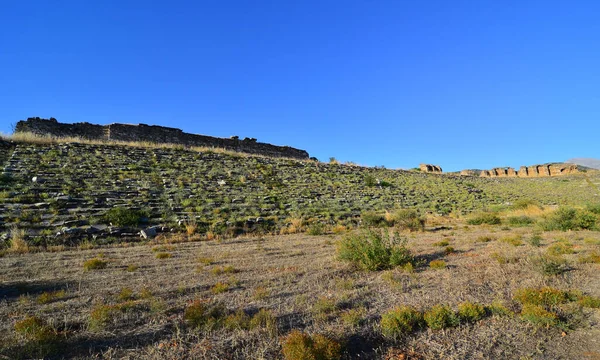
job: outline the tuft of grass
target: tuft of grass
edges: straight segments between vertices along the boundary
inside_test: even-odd
[[[366,313],[366,309],[362,307],[359,308],[351,309],[345,311],[340,314],[340,318],[346,326],[354,328],[360,326],[364,322],[364,318]]]
[[[27,358],[45,358],[58,352],[60,348],[60,340],[58,332],[44,320],[36,316],[29,316],[15,323],[14,329],[16,333],[22,337],[25,341],[22,354],[12,354],[17,356],[21,355]]]
[[[494,238],[488,235],[484,235],[486,236],[479,236],[476,241],[477,242],[482,242],[486,243],[495,240]]]
[[[491,225],[497,225],[501,224],[501,220],[496,214],[492,213],[483,213],[476,215],[468,219],[467,220],[467,224],[472,225],[480,225],[484,224]]]
[[[436,305],[424,313],[423,317],[429,328],[433,330],[438,330],[456,326],[458,325],[460,320],[452,310],[451,308],[445,305]]]
[[[160,259],[167,259],[172,257],[172,254],[170,253],[162,252],[158,252],[157,254],[156,252],[155,258]]]
[[[266,331],[272,335],[276,335],[278,330],[275,316],[267,309],[262,309],[253,316],[249,322],[249,329],[260,329]]]
[[[94,258],[88,260],[84,262],[83,267],[85,271],[89,271],[93,270],[104,269],[107,267],[108,262],[100,258]]]
[[[437,269],[435,270],[447,268],[446,267],[447,265],[445,261],[441,260],[433,260],[429,263],[429,267],[432,269]]]
[[[520,215],[522,216],[512,216],[507,218],[507,223],[511,226],[522,227],[531,225],[535,223],[534,219],[530,217],[525,215]]]
[[[449,241],[445,240],[443,240],[433,243],[433,246],[442,247],[448,246],[450,244]]]
[[[225,292],[229,290],[229,284],[221,282],[217,282],[214,286],[210,287],[212,288],[210,289],[213,294],[219,294]]]
[[[305,333],[298,330],[292,330],[287,336],[283,338],[281,343],[283,356],[285,360],[336,360],[341,358],[341,345],[336,341],[319,334],[311,335]]]
[[[528,239],[528,243],[533,246],[537,247],[541,246],[541,243],[543,239],[540,234],[534,234]]]
[[[66,297],[66,293],[65,290],[59,290],[55,291],[49,292],[44,292],[38,296],[36,300],[38,304],[45,304],[53,302],[62,299]]]
[[[532,263],[534,266],[534,268],[544,275],[551,276],[555,276],[560,275],[570,270],[567,260],[560,256],[542,255],[532,259]]]
[[[580,255],[580,256],[578,260],[579,263],[589,263],[600,264],[600,252],[596,251],[594,251],[584,255]]]
[[[263,286],[260,286],[254,289],[253,298],[256,300],[263,300],[270,296],[270,292],[267,288]]]
[[[25,239],[26,233],[24,229],[19,229],[16,227],[12,227],[10,233],[10,240],[9,242],[10,246],[9,248],[11,252],[22,254],[30,252],[29,246]]]
[[[383,335],[389,337],[395,338],[402,335],[406,335],[411,333],[422,327],[425,323],[424,322],[423,314],[412,307],[406,306],[400,306],[402,307],[397,307],[383,314],[380,323]]]
[[[394,226],[403,229],[411,231],[423,231],[425,227],[426,219],[420,215],[416,210],[412,209],[399,209],[392,214],[391,219]]]
[[[135,272],[139,268],[138,266],[133,264],[129,264],[126,270],[128,272]]]
[[[202,328],[208,330],[220,327],[226,318],[226,313],[225,309],[222,305],[218,304],[209,305],[208,303],[198,300],[197,300],[187,306],[184,312],[183,318],[187,325],[194,328]]]
[[[551,245],[547,250],[547,254],[553,256],[555,256],[565,254],[572,254],[575,252],[571,243],[567,242],[562,242],[562,241]]]
[[[554,313],[545,309],[543,306],[531,304],[525,304],[521,312],[521,317],[522,319],[531,323],[536,326],[545,327],[547,328],[558,324],[558,316]]]
[[[325,225],[321,223],[317,222],[312,224],[308,227],[307,232],[309,235],[316,236],[323,235],[325,232]]]
[[[121,289],[117,297],[118,300],[121,301],[127,301],[132,300],[134,299],[134,295],[132,290],[129,288],[125,287]]]
[[[546,306],[554,306],[566,303],[574,300],[574,296],[569,292],[549,287],[544,287],[539,289],[531,288],[523,288],[518,290],[513,298],[523,304]]]
[[[516,247],[522,245],[523,243],[521,235],[515,235],[513,236],[500,238],[502,239],[498,240],[503,243],[509,244]]]
[[[388,232],[364,231],[357,234],[349,234],[339,241],[337,249],[339,259],[348,261],[366,270],[374,271],[386,269],[404,265],[413,261],[413,257],[406,245],[406,239],[401,239],[398,234],[390,235]]]

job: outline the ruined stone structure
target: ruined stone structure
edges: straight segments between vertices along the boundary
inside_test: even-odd
[[[579,172],[577,165],[571,164],[543,164],[545,165],[521,166],[517,172],[514,168],[507,167],[503,168],[494,168],[490,170],[482,170],[479,177],[522,177],[526,178],[558,176],[567,175]],[[461,172],[461,175],[475,175],[470,173],[466,173]]]
[[[278,146],[266,143],[257,142],[255,138],[246,138],[241,140],[236,136],[229,138],[222,138],[186,133],[179,129],[159,126],[141,124],[137,125],[123,124],[97,125],[85,122],[70,124],[60,123],[55,119],[29,118],[25,121],[19,121],[16,126],[15,132],[29,132],[41,135],[56,137],[77,137],[92,140],[103,140],[132,142],[146,142],[162,144],[167,143],[188,146],[219,148],[240,152],[263,155],[273,157],[284,157],[300,159],[308,159],[309,155],[306,151],[286,146]]]
[[[424,164],[420,164],[419,167],[421,171],[421,172],[430,173],[442,173],[442,169],[440,166],[436,165]]]

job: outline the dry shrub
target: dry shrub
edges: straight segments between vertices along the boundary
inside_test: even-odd
[[[298,330],[294,330],[282,339],[282,350],[285,360],[333,360],[341,358],[341,345],[337,342],[322,335],[316,334],[312,336]]]
[[[94,258],[88,260],[84,262],[83,267],[85,271],[103,269],[107,267],[108,262],[99,258]]]
[[[424,321],[423,314],[412,307],[406,306],[400,306],[402,307],[397,307],[383,314],[380,323],[383,335],[385,336],[394,338],[403,335],[409,334],[425,325]]]

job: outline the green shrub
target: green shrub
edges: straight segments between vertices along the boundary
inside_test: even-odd
[[[375,177],[373,175],[367,174],[366,176],[365,174],[364,181],[365,185],[369,187],[373,187],[373,186],[377,185],[377,181]]]
[[[578,297],[578,302],[581,306],[591,308],[600,308],[600,298],[598,298],[586,295],[585,295]]]
[[[535,223],[535,220],[532,218],[524,215],[522,216],[518,216],[508,217],[507,220],[508,224],[512,226],[527,226]]]
[[[371,231],[364,231],[357,234],[349,234],[342,238],[338,244],[337,250],[339,259],[351,262],[359,266],[364,269],[373,271],[387,269],[413,262],[413,257],[406,246],[406,239],[401,239],[398,234],[391,235],[386,231],[381,232]]]
[[[399,209],[393,213],[392,217],[393,225],[401,229],[404,229],[412,231],[423,231],[425,226],[426,221],[424,217],[421,217],[417,211],[413,209]]]
[[[598,216],[591,212],[584,210],[566,207],[562,207],[553,213],[545,217],[545,218],[540,224],[541,228],[546,231],[561,230],[559,231],[578,230],[594,230],[597,226],[598,220]]]
[[[529,244],[533,246],[537,247],[541,246],[541,241],[544,239],[538,234],[533,234],[528,240]]]
[[[94,258],[88,260],[84,262],[83,267],[85,271],[95,270],[99,269],[103,269],[107,267],[107,261],[103,260],[99,258]]]
[[[515,236],[505,237],[501,238],[499,241],[503,243],[509,244],[513,246],[519,246],[523,244],[521,235],[513,235]]]
[[[341,319],[347,326],[356,327],[360,325],[363,322],[365,314],[365,309],[361,307],[362,308],[350,309],[345,311],[340,314]]]
[[[409,334],[423,326],[424,324],[423,314],[412,307],[402,306],[401,307],[397,307],[383,314],[380,322],[383,335],[389,337],[397,337],[404,334]]]
[[[261,309],[260,311],[255,314],[252,318],[249,323],[249,329],[260,329],[265,330],[273,335],[277,334],[277,324],[275,318],[270,311],[265,309]]]
[[[482,319],[486,315],[486,310],[484,306],[476,303],[464,302],[458,305],[458,315],[461,320],[465,322],[474,322]]]
[[[163,252],[159,252],[154,256],[158,259],[167,259],[172,257],[172,254],[170,253]]]
[[[371,211],[366,211],[361,214],[361,216],[362,224],[367,227],[379,227],[387,224],[384,215],[376,213],[377,212]]]
[[[467,222],[470,225],[483,225],[481,224],[496,225],[501,224],[501,220],[496,214],[490,213],[483,213],[476,215],[468,219]]]
[[[105,215],[105,221],[109,222],[115,226],[137,226],[142,220],[148,216],[145,211],[137,210],[130,209],[121,207],[116,207],[109,210]]]
[[[282,352],[285,360],[335,360],[341,358],[341,345],[337,342],[324,336],[318,334],[311,336],[298,330],[292,330],[286,337],[282,339]]]
[[[452,309],[445,305],[436,305],[424,313],[423,317],[428,326],[433,330],[438,330],[446,328],[451,327],[457,326],[459,323],[459,319],[456,315],[452,310]]]
[[[225,283],[221,282],[217,282],[214,286],[210,288],[211,292],[214,294],[219,294],[227,291],[228,289],[229,291],[229,285]]]
[[[325,225],[317,222],[318,223],[314,223],[309,226],[307,232],[308,234],[314,236],[323,235],[325,232]]]
[[[600,215],[600,203],[596,203],[598,204],[589,204],[586,206],[586,210],[591,213],[596,215]]]
[[[592,251],[591,253],[585,255],[581,255],[578,260],[579,263],[591,263],[600,264],[600,252],[596,251]]]

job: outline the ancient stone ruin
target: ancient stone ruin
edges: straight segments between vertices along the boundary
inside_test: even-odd
[[[420,164],[419,167],[421,171],[421,172],[430,173],[442,173],[442,169],[440,166],[436,165],[424,164]]]
[[[222,138],[186,133],[179,129],[152,125],[140,124],[136,125],[126,124],[95,125],[86,122],[70,124],[60,123],[55,118],[45,119],[36,117],[20,121],[16,125],[15,132],[28,132],[45,136],[58,137],[75,137],[92,140],[135,142],[147,142],[161,144],[177,144],[188,146],[218,148],[234,151],[274,157],[283,157],[301,159],[309,159],[309,154],[304,150],[298,149],[287,146],[280,146],[258,142],[253,138],[246,138],[241,140],[236,136],[229,138]]]
[[[560,176],[578,173],[578,166],[573,164],[545,164],[543,165],[523,166],[517,171],[513,168],[509,167],[499,168],[494,168],[490,170],[482,170],[479,177],[525,177],[523,178]],[[471,175],[465,173],[461,172],[461,175]]]

